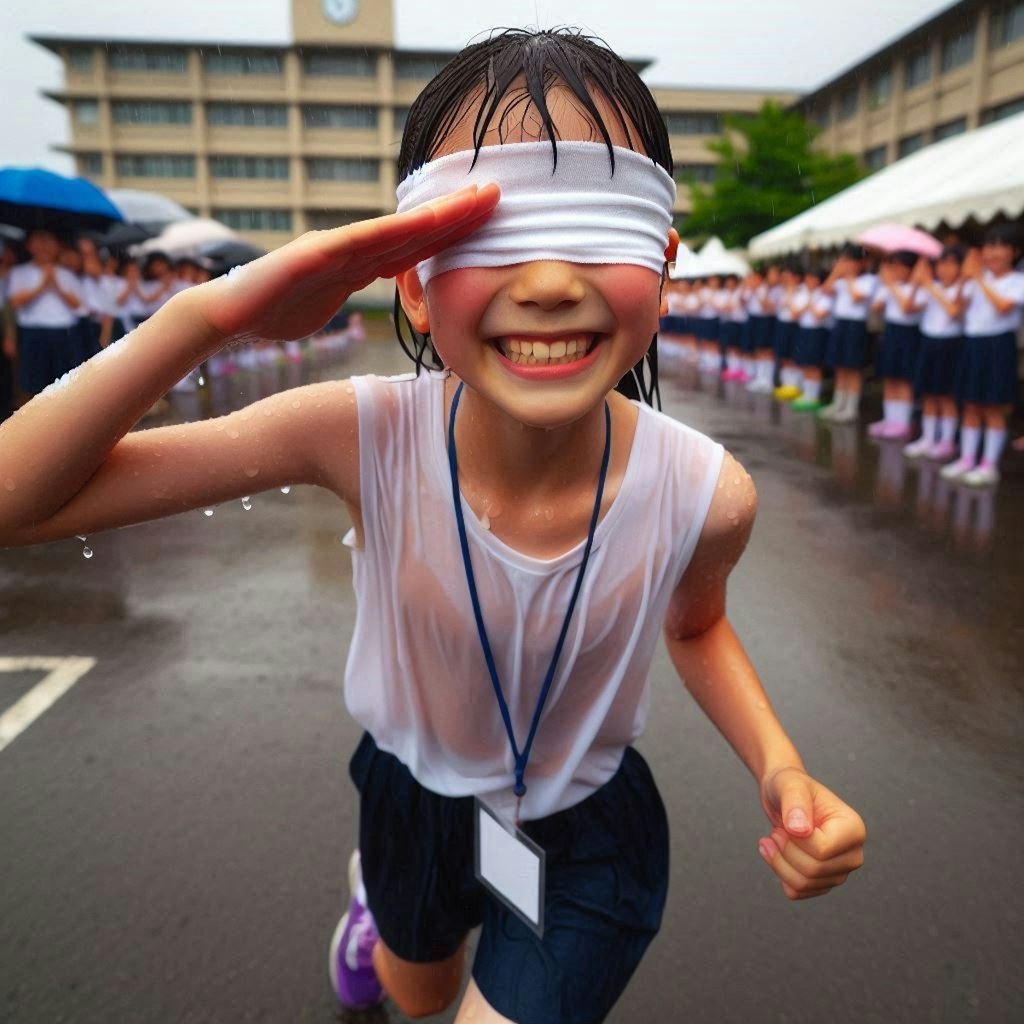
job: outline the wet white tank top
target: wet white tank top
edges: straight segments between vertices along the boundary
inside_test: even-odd
[[[499,810],[513,812],[513,757],[477,635],[455,523],[446,447],[444,372],[425,372],[418,376],[354,378],[358,411],[363,546],[352,551],[357,613],[345,676],[345,700],[351,715],[427,789],[445,796],[485,795]],[[724,452],[709,438],[642,404],[622,487],[597,527],[590,561],[526,772],[521,818],[537,819],[580,802],[615,775],[626,747],[643,732],[648,709],[648,671],[671,596],[694,551],[714,492]],[[579,568],[584,542],[554,559],[541,560],[512,549],[491,533],[463,500],[466,526],[482,611],[517,740],[522,748]]]

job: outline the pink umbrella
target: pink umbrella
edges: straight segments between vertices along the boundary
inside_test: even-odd
[[[902,224],[888,223],[876,225],[860,234],[854,241],[864,246],[879,249],[887,253],[907,251],[935,260],[941,255],[943,247],[941,242],[926,232]]]

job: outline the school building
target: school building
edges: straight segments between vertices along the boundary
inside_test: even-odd
[[[141,188],[165,194],[198,214],[216,218],[269,249],[308,229],[335,226],[393,210],[400,136],[413,98],[453,53],[395,48],[392,0],[291,0],[294,41],[282,47],[35,35],[31,40],[58,55],[64,64],[64,87],[47,95],[69,109],[71,142],[58,148],[73,155],[79,172],[104,187]],[[715,160],[704,144],[721,133],[725,112],[755,112],[767,96],[788,104],[798,97],[794,92],[656,88],[655,93],[669,125],[679,178],[711,179]],[[688,190],[682,186],[676,209],[681,217],[690,209]],[[632,61],[641,73],[651,65],[649,59]]]
[[[794,106],[822,128],[819,145],[832,154],[846,152],[859,156],[868,169],[876,170],[930,144],[1024,110],[1024,0],[961,0],[798,100]]]

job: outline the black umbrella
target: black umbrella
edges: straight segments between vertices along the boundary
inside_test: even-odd
[[[138,224],[123,222],[111,225],[107,230],[86,232],[87,236],[93,240],[98,246],[104,246],[108,248],[126,248],[140,243],[149,239],[158,233]]]
[[[202,255],[214,260],[228,268],[246,264],[265,255],[267,251],[246,241],[227,239],[226,240],[214,241],[199,246],[199,251]]]

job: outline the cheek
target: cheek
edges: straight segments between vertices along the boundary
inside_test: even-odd
[[[430,332],[434,341],[454,340],[468,333],[475,334],[477,326],[496,290],[493,271],[483,268],[466,268],[447,272],[431,279],[426,288],[426,301]]]
[[[623,326],[649,336],[657,330],[660,305],[660,276],[642,267],[623,265],[614,267],[601,267],[596,274],[602,296],[614,312],[616,318]]]

